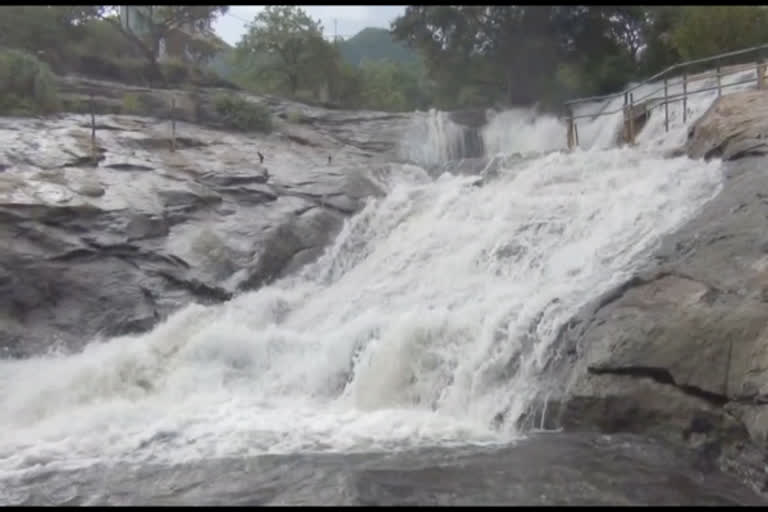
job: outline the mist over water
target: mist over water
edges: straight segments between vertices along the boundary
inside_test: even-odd
[[[221,457],[328,452],[396,451],[411,447],[501,444],[522,437],[516,421],[541,389],[538,373],[552,353],[555,333],[584,303],[627,278],[663,235],[681,225],[719,191],[720,163],[663,158],[660,151],[686,136],[678,106],[672,108],[672,130],[667,136],[657,108],[635,148],[610,148],[621,115],[579,124],[583,149],[565,154],[565,127],[559,120],[520,109],[498,113],[481,132],[487,154],[539,155],[510,161],[492,181],[478,187],[474,177],[443,174],[434,179],[421,167],[462,157],[463,131],[442,112],[419,114],[403,143],[403,152],[420,165],[403,165],[385,180],[388,191],[350,219],[322,257],[295,275],[217,306],[188,305],[148,333],[91,343],[82,353],[0,361],[0,477],[109,462],[176,463]],[[713,98],[705,95],[689,102],[689,124],[708,107]]]

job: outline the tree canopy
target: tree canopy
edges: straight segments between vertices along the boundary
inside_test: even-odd
[[[255,16],[230,59],[221,60],[219,68],[227,68],[240,85],[255,92],[265,92],[342,107],[399,110],[525,105],[534,103],[555,108],[566,98],[618,91],[630,81],[645,78],[677,62],[767,43],[762,31],[768,20],[768,8],[761,6],[649,6],[513,5],[471,6],[412,5],[386,29],[368,28],[348,40],[328,41],[321,24],[298,6],[267,6]],[[56,73],[69,62],[88,62],[84,69],[108,69],[116,58],[127,76],[140,66],[160,69],[156,59],[158,41],[183,23],[209,21],[226,12],[228,6],[149,6],[153,20],[148,36],[137,37],[121,25],[116,15],[119,6],[0,6],[0,46],[27,51],[48,63]],[[212,52],[204,45],[192,48],[201,62]]]
[[[523,104],[539,101],[555,102],[568,95],[599,94],[619,89],[629,81],[657,71],[684,58],[694,58],[768,42],[762,34],[768,10],[762,6],[594,6],[501,5],[497,6],[408,6],[404,14],[392,23],[392,32],[397,39],[418,50],[425,59],[428,75],[438,83],[436,97],[460,107],[462,92],[470,89],[483,92],[489,103]]]

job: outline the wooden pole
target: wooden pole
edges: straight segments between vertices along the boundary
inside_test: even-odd
[[[687,123],[687,71],[684,71],[683,78],[683,123]]]
[[[665,118],[665,132],[669,132],[669,113],[668,104],[669,106],[668,99],[668,80],[669,79],[665,78],[664,83],[664,96]]]
[[[721,71],[720,62],[718,59],[716,69],[717,82],[718,94],[718,98],[720,97],[722,93],[721,80]]]
[[[95,113],[94,96],[92,90],[89,95],[89,106],[91,121],[91,155],[95,162],[96,160],[96,143],[95,138],[96,134]]]
[[[176,133],[175,110],[175,97],[171,97],[171,102],[171,151],[175,153],[176,147]]]
[[[765,64],[761,57],[757,64],[757,87],[759,91],[765,88]]]
[[[634,128],[634,104],[633,93],[629,93],[629,141],[630,145],[634,144],[635,137]]]
[[[623,120],[623,127],[624,141],[627,142],[629,141],[629,116],[630,118],[629,109],[629,93],[625,92],[624,95]]]
[[[574,115],[572,107],[568,106],[568,115],[567,138],[567,146],[569,151],[573,149],[574,141]]]
[[[578,131],[578,126],[576,122],[574,122],[574,130],[575,146],[578,147],[580,146]]]

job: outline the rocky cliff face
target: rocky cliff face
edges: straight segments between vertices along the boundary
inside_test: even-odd
[[[705,461],[736,470],[761,490],[768,488],[768,474],[765,469],[768,458],[768,229],[768,177],[764,155],[765,113],[768,108],[768,92],[748,92],[724,96],[692,127],[686,149],[691,157],[723,157],[726,161],[723,190],[693,221],[665,239],[655,256],[632,280],[586,307],[562,332],[560,342],[561,357],[549,369],[550,381],[566,384],[550,391],[554,394],[545,423],[571,429],[653,433],[695,446]],[[534,416],[539,422],[544,409],[540,407]]]
[[[304,104],[270,96],[255,96],[226,89],[152,89],[74,76],[58,77],[57,85],[65,107],[81,113],[89,113],[92,107],[98,114],[124,114],[126,98],[131,97],[133,114],[152,117],[159,121],[170,119],[172,100],[174,107],[174,118],[214,129],[224,129],[225,125],[216,110],[216,98],[221,95],[238,95],[244,100],[262,105],[271,111],[277,121],[277,129],[296,143],[316,147],[320,152],[328,142],[364,158],[380,157],[389,160],[406,160],[414,155],[403,154],[401,144],[402,140],[425,137],[414,120],[421,118],[428,125],[430,116],[425,113],[393,113],[370,111],[355,111],[333,110]],[[445,119],[453,123],[457,137],[464,140],[444,141],[461,147],[464,153],[453,156],[476,158],[484,156],[484,147],[480,131],[487,121],[486,112],[481,110],[468,110],[450,113]]]
[[[0,244],[5,248],[0,254],[0,350],[4,356],[21,356],[45,350],[56,344],[66,349],[77,349],[95,337],[146,330],[177,307],[191,301],[212,302],[225,300],[238,291],[256,288],[314,259],[340,228],[344,218],[361,207],[366,197],[382,193],[374,174],[392,167],[324,132],[287,124],[270,136],[232,134],[178,122],[178,151],[169,151],[169,123],[146,118],[98,115],[97,158],[92,158],[87,116],[70,115],[44,121],[6,118],[0,120]],[[257,151],[266,156],[260,165]]]
[[[191,301],[212,302],[226,300],[235,293],[256,288],[315,259],[340,228],[344,218],[360,209],[367,197],[383,192],[375,176],[396,172],[397,162],[407,160],[400,152],[400,143],[413,127],[414,115],[376,112],[330,110],[270,97],[258,97],[226,90],[157,90],[71,76],[58,78],[58,89],[67,108],[84,113],[43,120],[2,118],[0,124],[0,242],[7,249],[0,253],[0,356],[20,357],[57,347],[75,351],[94,338],[147,330],[175,309]],[[261,104],[272,112],[276,130],[270,135],[227,132],[215,107],[218,94],[238,94],[247,101]],[[91,151],[90,111],[97,113],[97,151]],[[464,113],[465,132],[475,129],[486,117]],[[171,104],[176,125],[176,152],[171,151]],[[128,100],[141,117],[121,115]],[[259,151],[266,157],[261,165]]]

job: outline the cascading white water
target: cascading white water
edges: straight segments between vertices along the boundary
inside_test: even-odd
[[[482,130],[482,136],[487,156],[508,153],[541,153],[563,149],[565,145],[565,125],[556,117],[549,115],[539,115],[534,109],[513,109],[496,113]]]
[[[190,305],[147,334],[91,344],[81,354],[0,361],[0,472],[29,471],[42,461],[75,466],[106,459],[164,462],[249,454],[393,449],[429,444],[505,442],[517,436],[514,424],[536,392],[536,377],[560,325],[592,298],[627,278],[663,235],[681,224],[717,192],[720,181],[719,163],[663,158],[654,152],[656,138],[638,148],[557,152],[511,164],[490,184],[476,188],[472,178],[444,175],[433,182],[422,169],[409,165],[389,180],[387,196],[372,201],[349,221],[324,256],[297,275],[216,306]],[[500,133],[500,123],[515,121],[511,113],[487,129],[485,137],[499,152],[540,151],[555,147],[552,120],[533,121],[545,138]],[[421,153],[437,161],[451,156],[450,145],[440,142]],[[446,140],[444,118],[434,113],[436,132],[429,141]],[[495,422],[501,412],[507,421],[498,429]]]
[[[400,144],[400,156],[409,161],[428,167],[441,164],[445,162],[462,158],[465,154],[465,129],[450,119],[448,113],[433,109],[427,112],[415,112],[409,127]]]
[[[566,149],[566,123],[551,114],[540,114],[534,109],[516,108],[489,114],[489,121],[480,133],[487,158],[502,154],[535,154]],[[451,120],[448,113],[432,110],[427,113],[417,112],[401,146],[401,157],[420,165],[434,166],[463,158],[466,153],[465,128]],[[614,147],[623,121],[622,112],[623,94],[609,100],[579,104],[575,109],[576,116],[597,116],[577,119],[580,149],[606,149]],[[665,128],[664,106],[653,108],[647,124],[637,136],[637,141],[647,148],[666,150],[679,147],[685,142],[686,132],[683,120],[683,102],[669,103],[669,132]],[[687,90],[690,95],[687,101],[687,124],[701,116],[717,97],[717,90],[704,91],[716,85],[716,78],[688,82]],[[732,85],[755,77],[754,69],[723,77],[721,83],[726,94],[755,87],[753,83]],[[663,97],[663,82],[655,82],[642,85],[633,91],[635,102],[640,103],[646,99]],[[668,95],[673,96],[683,92],[683,85],[674,83],[668,87]]]
[[[665,128],[664,105],[653,108],[648,121],[635,140],[644,147],[662,151],[679,147],[684,143],[687,135],[685,127],[701,116],[718,96],[717,90],[705,91],[718,83],[715,77],[704,80],[689,81],[687,88],[688,94],[686,123],[683,122],[683,101],[668,104],[669,118],[669,133]],[[587,149],[603,149],[613,147],[623,121],[621,109],[624,104],[624,97],[620,95],[608,101],[581,104],[576,109],[576,115],[591,115],[603,112],[616,112],[612,114],[594,118],[579,119],[577,122],[581,147]],[[755,82],[739,84],[749,79],[755,80],[756,71],[748,70],[743,72],[722,77],[723,94],[727,94],[754,88]],[[663,98],[663,81],[642,85],[633,91],[634,101],[638,104],[649,98]],[[676,78],[668,88],[668,96],[674,96],[683,93],[683,87]]]

